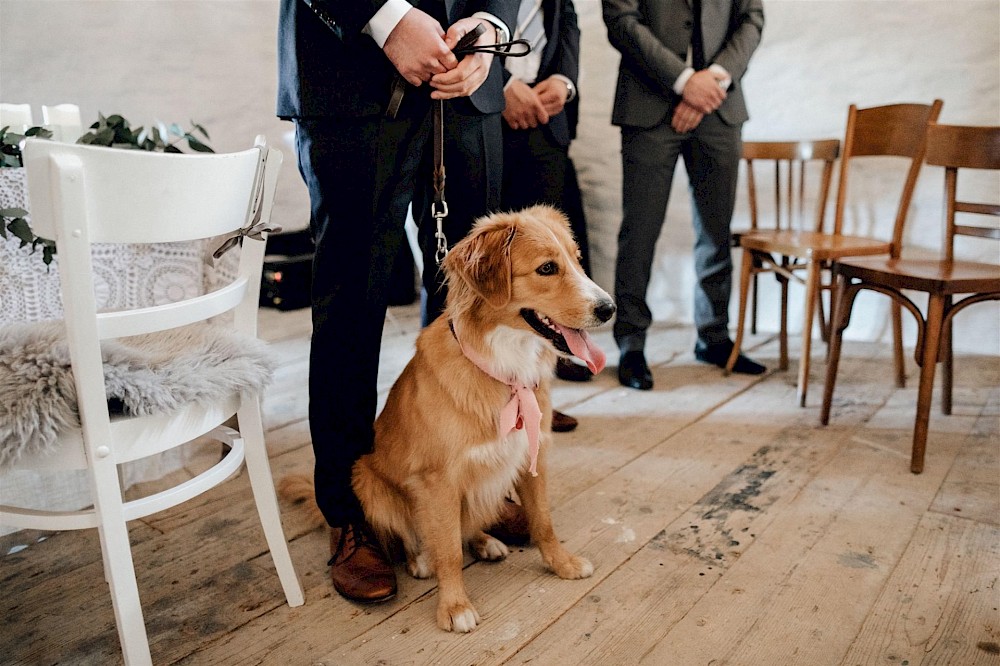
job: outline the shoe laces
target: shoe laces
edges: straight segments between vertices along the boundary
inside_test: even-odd
[[[357,523],[348,523],[341,528],[339,540],[332,556],[326,566],[331,566],[338,562],[343,562],[348,560],[361,549],[367,546],[377,546],[378,542],[367,522]],[[346,548],[350,553],[341,559],[341,556]]]

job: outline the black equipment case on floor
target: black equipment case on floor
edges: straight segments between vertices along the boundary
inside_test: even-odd
[[[264,260],[259,306],[276,308],[280,310],[293,310],[310,306],[310,290],[312,263],[314,255],[314,246],[309,229],[272,234],[268,237],[266,253]]]

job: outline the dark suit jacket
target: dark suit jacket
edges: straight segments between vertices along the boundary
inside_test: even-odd
[[[278,82],[277,115],[283,118],[306,118],[336,115],[359,116],[383,113],[389,100],[392,83],[396,70],[372,38],[360,32],[386,0],[281,0],[278,34]],[[450,23],[479,11],[488,12],[511,26],[516,22],[517,0],[444,0],[449,20],[443,26],[446,30]],[[452,100],[468,112],[499,113],[504,107],[500,59],[494,58],[493,69],[486,82],[468,99]],[[327,25],[310,9],[310,5],[324,13],[331,23]],[[416,0],[414,6],[428,6],[428,0]]]
[[[544,27],[547,38],[546,44],[542,54],[537,81],[541,81],[554,74],[564,75],[577,87],[579,70],[580,34],[577,17],[572,0],[543,0],[542,5]],[[579,94],[556,116],[551,118],[547,125],[542,126],[544,131],[558,144],[565,147],[575,138],[579,107]],[[505,85],[512,75],[504,69],[503,76]]]
[[[672,90],[673,84],[686,67],[685,60],[692,33],[693,17],[690,0],[602,0],[604,18],[610,43],[622,53],[612,119],[613,124],[648,128],[657,125],[670,115],[680,98]],[[740,83],[752,54],[759,43],[764,22],[762,0],[702,0],[702,27],[705,53],[708,63],[717,63],[728,71],[733,81],[726,100],[716,112],[725,123],[734,125],[747,121],[748,115]]]

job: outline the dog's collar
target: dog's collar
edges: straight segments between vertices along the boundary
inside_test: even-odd
[[[453,320],[449,320],[449,327],[464,356],[483,373],[510,388],[511,394],[510,400],[501,408],[499,416],[499,430],[501,438],[516,429],[525,429],[528,437],[530,464],[529,471],[533,476],[537,476],[537,461],[539,450],[539,440],[541,413],[534,390],[538,386],[529,386],[512,380],[499,377],[489,368],[485,358],[464,346],[459,337]]]

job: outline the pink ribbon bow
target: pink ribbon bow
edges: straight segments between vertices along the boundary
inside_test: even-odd
[[[514,430],[524,428],[528,437],[530,466],[529,471],[533,476],[537,476],[537,460],[539,452],[539,443],[540,425],[542,414],[534,392],[534,388],[508,380],[500,378],[489,369],[484,358],[474,352],[465,348],[458,336],[453,321],[450,326],[462,352],[470,362],[490,377],[508,386],[511,391],[511,398],[501,409],[499,416],[499,434],[502,438]]]

